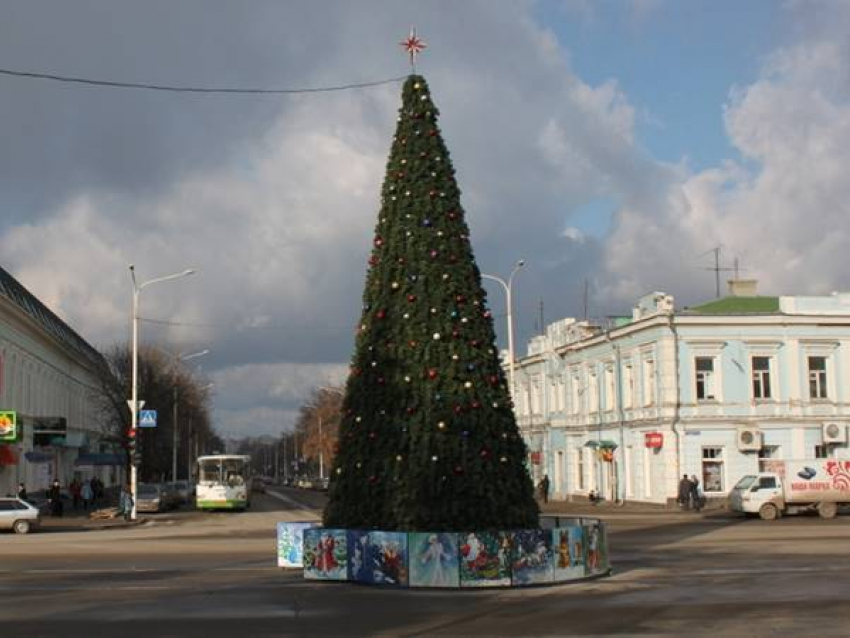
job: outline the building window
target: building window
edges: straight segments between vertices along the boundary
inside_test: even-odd
[[[808,356],[809,390],[811,399],[824,399],[828,398],[827,391],[826,357],[820,356]]]
[[[695,357],[695,370],[696,396],[697,400],[712,400],[716,399],[715,391],[714,370],[714,357]]]
[[[571,376],[571,383],[570,394],[571,406],[570,406],[572,414],[579,414],[580,410],[581,391],[580,382],[580,376],[576,373]]]
[[[597,376],[596,372],[590,372],[588,376],[589,404],[588,408],[591,413],[599,412],[599,390]]]
[[[753,398],[757,400],[771,399],[770,370],[770,357],[762,356],[753,356],[752,362]]]
[[[605,410],[610,411],[614,409],[615,405],[615,389],[614,368],[611,366],[607,366],[604,371],[605,389]]]
[[[814,449],[814,454],[815,458],[829,458],[829,449],[827,445],[816,445]]]
[[[722,447],[702,447],[702,481],[704,492],[724,492],[724,460]]]
[[[765,472],[766,471],[770,471],[771,462],[776,459],[781,459],[781,447],[777,445],[764,445],[759,452],[759,471]]]
[[[644,388],[643,400],[644,406],[650,406],[654,404],[655,386],[655,363],[653,359],[645,359],[643,362],[643,390]]]
[[[576,468],[576,482],[578,491],[584,491],[586,488],[585,472],[584,453],[584,448],[579,448],[575,450]]]
[[[623,387],[623,400],[624,408],[632,408],[634,403],[634,379],[633,368],[631,364],[629,364],[624,367],[623,376],[624,374]]]

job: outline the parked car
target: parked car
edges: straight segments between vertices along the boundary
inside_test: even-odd
[[[172,489],[177,493],[180,504],[186,504],[190,503],[193,497],[193,487],[190,481],[181,480],[171,483]]]
[[[25,501],[15,497],[10,497],[6,498],[0,498],[0,529],[12,529],[17,533],[24,534],[39,526],[41,521],[39,509],[31,504]]]
[[[251,481],[250,488],[252,492],[262,493],[266,493],[266,483],[262,477],[254,477]]]
[[[161,483],[160,486],[163,496],[165,505],[165,509],[175,509],[180,507],[181,503],[181,499],[179,491],[173,483]]]
[[[168,508],[168,505],[161,485],[157,484],[139,484],[137,488],[136,510],[143,512],[161,512]]]

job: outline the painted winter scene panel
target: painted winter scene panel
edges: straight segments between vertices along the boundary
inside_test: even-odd
[[[469,532],[460,534],[459,551],[461,587],[482,587],[511,586],[510,572],[511,538],[510,532]]]
[[[347,580],[347,545],[346,530],[319,528],[308,528],[303,531],[303,549],[304,579],[327,580]]]
[[[584,526],[584,532],[586,547],[586,575],[597,575],[609,572],[609,566],[607,542],[607,537],[604,523],[597,521]]]
[[[460,579],[458,556],[458,535],[453,533],[439,533],[415,532],[408,535],[410,559],[410,570],[409,579],[411,587],[438,587],[455,588],[459,587]]]
[[[514,585],[526,585],[544,583],[550,583],[554,580],[551,543],[551,531],[542,529],[513,531],[512,554],[512,581]]]
[[[303,567],[303,533],[305,529],[317,527],[317,523],[313,522],[278,522],[277,527],[278,553],[278,567]]]
[[[349,580],[371,584],[403,586],[408,585],[407,560],[407,533],[403,532],[365,531],[349,530],[348,535],[349,549],[348,574]]]
[[[572,580],[582,578],[586,575],[585,570],[585,554],[584,529],[579,524],[552,530],[552,540],[554,571],[554,581]]]

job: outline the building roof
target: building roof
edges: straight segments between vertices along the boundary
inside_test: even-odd
[[[736,315],[745,314],[776,314],[780,313],[779,297],[771,296],[729,296],[713,301],[685,309],[684,314]]]
[[[0,266],[0,296],[4,297],[17,307],[43,329],[65,346],[78,354],[98,367],[106,365],[102,355],[31,293],[16,279]]]

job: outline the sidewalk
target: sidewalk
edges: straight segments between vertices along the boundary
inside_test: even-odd
[[[550,499],[548,503],[538,502],[542,515],[585,516],[594,516],[641,515],[649,516],[655,514],[662,516],[703,517],[727,516],[731,514],[723,502],[710,503],[702,511],[684,510],[677,506],[668,506],[650,503],[627,502],[620,504],[615,504],[609,501],[603,501],[595,505],[585,500],[568,501]]]
[[[81,509],[76,510],[70,509],[61,518],[43,514],[41,518],[41,529],[52,532],[79,531],[102,529],[110,529],[126,527],[134,527],[147,522],[149,518],[138,517],[136,521],[125,521],[121,516],[110,519],[93,519],[89,517],[93,510],[86,511]]]

